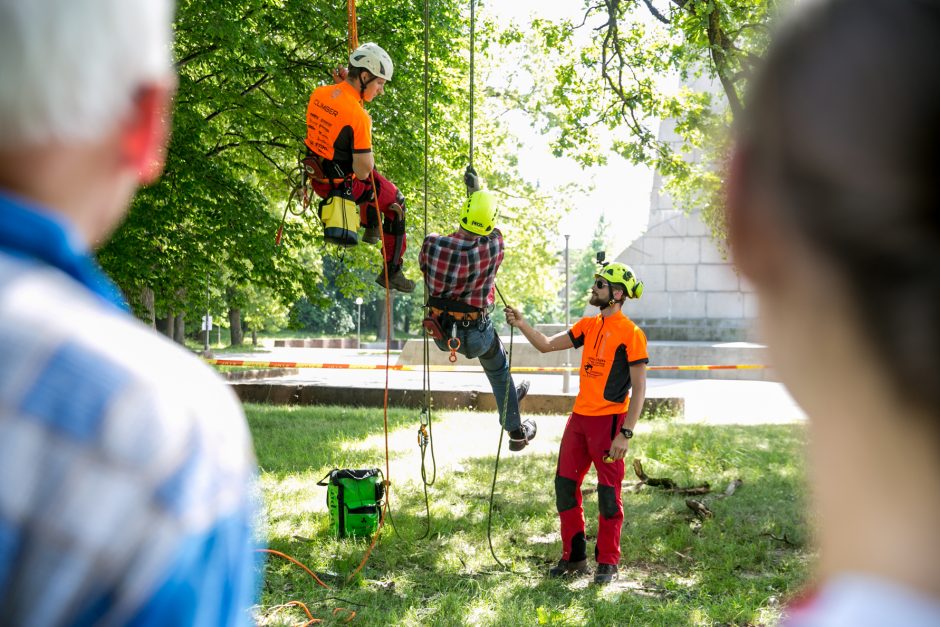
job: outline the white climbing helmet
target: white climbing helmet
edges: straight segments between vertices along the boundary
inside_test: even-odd
[[[393,63],[390,57],[385,50],[375,43],[369,42],[361,45],[350,54],[349,60],[350,66],[362,68],[368,71],[375,76],[390,81],[393,74]]]

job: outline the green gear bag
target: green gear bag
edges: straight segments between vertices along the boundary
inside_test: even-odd
[[[378,529],[385,491],[380,468],[369,469],[333,469],[316,485],[327,486],[327,504],[329,512],[331,529],[337,538],[354,537],[368,537],[374,534]]]

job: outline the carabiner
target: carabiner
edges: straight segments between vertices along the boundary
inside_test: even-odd
[[[456,322],[452,325],[451,338],[447,340],[447,345],[450,351],[449,361],[454,364],[457,360],[457,352],[461,345],[460,339],[457,336]]]

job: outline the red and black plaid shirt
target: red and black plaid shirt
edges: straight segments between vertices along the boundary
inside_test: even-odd
[[[489,236],[480,236],[458,231],[448,236],[432,234],[425,238],[420,255],[420,267],[426,278],[431,296],[458,301],[479,309],[484,309],[494,302],[494,287],[496,274],[504,255],[502,234],[495,228]]]

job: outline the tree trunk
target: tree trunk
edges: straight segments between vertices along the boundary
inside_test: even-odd
[[[169,314],[167,316],[156,320],[156,327],[157,331],[169,338],[174,339],[175,322],[176,320],[175,315]]]
[[[388,306],[382,303],[380,321],[377,336],[377,340],[380,341],[386,340],[389,326],[387,318],[387,312],[392,310],[393,315],[394,302],[394,292],[388,292]],[[392,337],[394,337],[394,327],[392,327]],[[392,317],[394,321],[394,314]]]
[[[156,328],[155,305],[155,296],[152,288],[148,287],[141,288],[140,297],[140,301],[144,308],[147,316],[144,322],[148,323],[151,328]]]
[[[181,345],[185,344],[185,313],[178,313],[176,319],[174,333],[173,337],[174,341]]]
[[[244,340],[241,321],[241,314],[240,309],[234,308],[229,308],[229,317],[231,336],[231,346],[238,346],[242,345]]]
[[[257,347],[258,343],[257,333],[255,329],[251,329],[252,345],[256,347]]]

